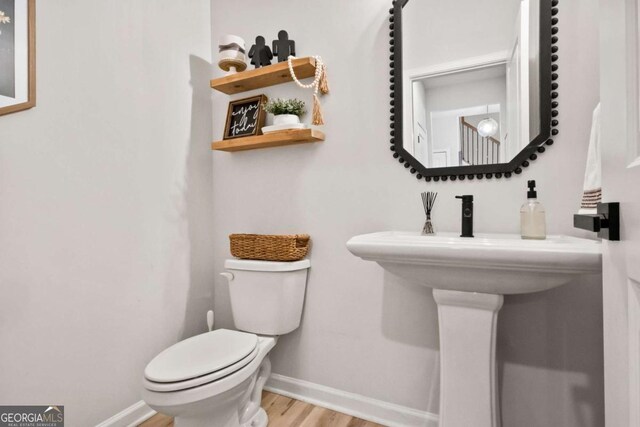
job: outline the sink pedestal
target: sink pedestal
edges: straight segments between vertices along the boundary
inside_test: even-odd
[[[601,272],[601,246],[599,242],[565,236],[547,236],[547,240],[523,240],[520,235],[506,234],[476,234],[476,238],[463,238],[454,233],[439,233],[434,236],[423,236],[415,232],[397,232],[391,231],[354,236],[347,244],[349,251],[363,259],[376,262],[389,272],[412,282],[431,288],[438,306],[441,368],[440,427],[499,427],[500,418],[497,398],[496,351],[497,314],[503,303],[503,295],[539,292],[563,285],[579,275]]]
[[[496,342],[497,314],[503,304],[503,295],[434,289],[433,294],[438,307],[440,346],[441,374],[439,427],[499,427],[499,411],[497,397]]]

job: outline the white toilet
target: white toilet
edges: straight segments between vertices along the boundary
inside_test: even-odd
[[[309,260],[290,262],[275,262],[232,259],[225,262],[226,272],[221,274],[228,279],[233,316],[236,328],[245,332],[220,329],[184,340],[163,351],[146,366],[142,397],[149,406],[158,412],[175,417],[174,425],[178,427],[266,427],[268,422],[267,414],[260,406],[262,390],[271,370],[268,354],[277,342],[277,337],[297,329],[300,323],[303,306]]]

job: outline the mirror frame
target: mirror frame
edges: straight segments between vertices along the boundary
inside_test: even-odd
[[[427,168],[407,151],[403,145],[403,99],[402,12],[409,0],[393,0],[393,7],[389,10],[390,48],[390,122],[390,140],[393,157],[419,180],[424,178],[427,182],[438,181],[491,178],[510,178],[514,173],[519,174],[534,160],[546,150],[545,145],[549,146],[554,143],[553,137],[558,134],[558,82],[557,64],[558,56],[558,17],[558,0],[540,0],[540,133],[515,157],[510,162],[487,165],[455,166],[440,168]]]

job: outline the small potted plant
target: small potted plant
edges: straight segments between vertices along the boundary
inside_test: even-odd
[[[291,99],[278,99],[269,100],[269,101],[263,104],[263,108],[266,112],[274,115],[274,126],[282,126],[291,125],[295,126],[300,124],[300,117],[306,113],[304,101],[295,98]]]

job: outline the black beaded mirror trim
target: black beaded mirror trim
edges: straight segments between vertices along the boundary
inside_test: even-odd
[[[473,180],[511,178],[514,174],[518,175],[542,154],[546,151],[546,147],[554,144],[554,137],[559,134],[558,69],[558,31],[558,8],[559,0],[541,0],[541,10],[540,15],[541,23],[547,20],[551,25],[540,25],[541,51],[541,71],[547,68],[550,74],[541,73],[540,80],[541,94],[541,134],[508,163],[488,165],[461,166],[441,168],[426,168],[403,148],[402,121],[402,101],[396,105],[396,99],[402,99],[402,79],[395,80],[395,75],[402,76],[402,9],[410,0],[393,0],[393,7],[389,10],[390,48],[390,140],[393,157],[418,179],[428,182]],[[543,52],[543,47],[548,47],[548,51]],[[551,43],[542,43],[547,39]]]

